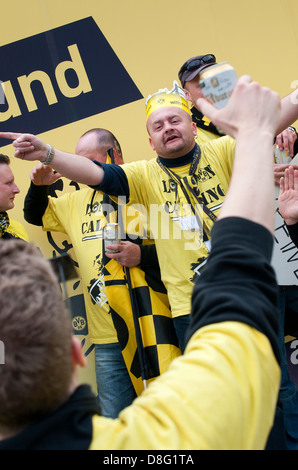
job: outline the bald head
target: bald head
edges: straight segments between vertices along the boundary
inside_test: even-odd
[[[76,147],[75,152],[76,154],[84,156],[89,159],[98,161],[105,164],[107,157],[107,151],[110,149],[114,149],[114,155],[115,163],[119,165],[124,164],[123,160],[121,148],[119,143],[115,136],[109,131],[105,129],[99,128],[94,128],[84,133],[79,140]]]

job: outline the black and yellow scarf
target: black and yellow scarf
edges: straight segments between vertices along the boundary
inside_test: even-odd
[[[2,238],[7,235],[7,230],[10,224],[9,218],[7,212],[0,212],[0,238]]]
[[[103,257],[105,286],[111,313],[124,360],[135,390],[138,396],[146,388],[147,384],[166,371],[173,359],[181,355],[171,313],[170,307],[166,290],[160,276],[159,266],[142,267],[142,266],[127,268],[119,265],[117,260],[106,258],[103,239]],[[105,214],[102,221],[102,227],[108,222],[118,222],[122,234],[126,235],[128,240],[133,241],[125,231],[123,225],[121,208],[104,193],[104,203],[107,203],[106,207],[113,208],[110,213]],[[143,239],[140,244],[145,244]],[[112,163],[108,159],[107,163]]]

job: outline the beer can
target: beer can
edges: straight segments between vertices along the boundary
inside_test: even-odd
[[[214,104],[218,108],[223,108],[227,104],[230,97],[238,79],[235,69],[231,65],[226,62],[222,62],[206,68],[200,75],[200,80],[199,84],[202,90],[204,97]]]
[[[290,163],[292,159],[290,156],[289,151],[284,150],[282,151],[279,149],[277,145],[274,145],[274,162],[278,164],[285,164]]]
[[[103,229],[103,234],[105,245],[105,251],[108,252],[117,252],[117,250],[109,249],[106,248],[106,245],[120,244],[119,224],[115,223],[107,223],[105,227]]]

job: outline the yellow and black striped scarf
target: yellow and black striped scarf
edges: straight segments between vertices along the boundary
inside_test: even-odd
[[[142,392],[148,383],[167,370],[172,360],[181,354],[174,326],[166,290],[160,276],[159,266],[141,266],[130,268],[123,267],[115,260],[106,257],[103,245],[103,257],[105,286],[111,313],[125,362],[137,395]],[[103,224],[117,221],[122,226],[121,207],[116,205],[108,196],[104,195],[106,202],[115,208],[114,213],[107,214]],[[145,244],[146,240],[140,242]]]
[[[3,238],[6,233],[9,226],[9,218],[7,212],[0,212],[0,238]]]

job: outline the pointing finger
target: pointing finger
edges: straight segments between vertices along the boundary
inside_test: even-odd
[[[0,132],[0,138],[10,139],[12,140],[16,140],[18,138],[22,135],[21,133],[5,132]]]

